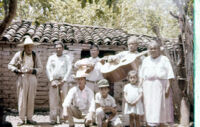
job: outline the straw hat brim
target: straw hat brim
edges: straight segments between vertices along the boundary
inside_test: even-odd
[[[75,73],[77,74],[73,77],[76,79],[84,77],[88,77],[90,75],[84,72],[86,71],[82,70],[79,70]]]
[[[23,44],[19,44],[16,46],[21,47],[28,45],[32,45],[36,46],[42,44],[40,43],[35,42],[33,43],[28,43],[30,44],[26,43],[28,44],[21,43]]]
[[[85,77],[85,78],[89,76],[86,74],[82,75],[75,75],[74,78],[76,79],[80,78]]]
[[[108,83],[107,85],[100,85],[97,87],[102,88],[109,87]]]

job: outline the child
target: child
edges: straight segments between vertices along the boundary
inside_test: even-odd
[[[109,84],[107,80],[106,79],[102,79],[97,83],[100,90],[101,91],[97,93],[95,97],[96,109],[96,120],[98,127],[106,127],[111,124],[112,126],[117,127],[121,127],[122,125],[121,121],[117,114],[116,108],[116,104],[114,98],[108,94],[109,90]]]
[[[126,85],[125,84],[124,90],[125,106],[124,110],[124,114],[128,114],[129,116],[130,123],[130,127],[134,127],[134,123],[136,126],[136,127],[140,127],[140,115],[143,115],[144,113],[143,108],[143,104],[141,99],[142,97],[142,87],[141,89],[138,85],[138,78],[137,71],[133,70],[128,73],[128,79],[130,83]]]

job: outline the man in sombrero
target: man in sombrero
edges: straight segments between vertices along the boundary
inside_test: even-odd
[[[73,117],[80,119],[84,118],[85,120],[84,125],[85,123],[85,127],[89,127],[90,123],[91,124],[93,116],[95,112],[95,105],[94,98],[94,94],[92,90],[86,86],[86,77],[89,75],[85,73],[84,70],[78,70],[76,74],[75,78],[77,81],[78,85],[70,89],[67,96],[66,97],[62,106],[63,106],[63,114],[65,119],[68,119],[69,123],[69,127],[75,127]]]
[[[8,65],[8,69],[15,73],[17,76],[17,86],[18,106],[19,116],[21,120],[17,125],[20,126],[20,125],[29,124],[36,124],[36,122],[32,120],[32,118],[34,110],[34,102],[36,93],[37,83],[37,78],[36,76],[41,72],[43,68],[39,57],[37,53],[33,51],[33,47],[36,45],[39,45],[39,43],[37,43],[33,42],[31,38],[27,36],[24,42],[20,44],[18,44],[19,47],[23,47],[23,50],[16,53]]]

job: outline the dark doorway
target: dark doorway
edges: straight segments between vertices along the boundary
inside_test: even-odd
[[[114,55],[115,53],[115,51],[101,50],[99,52],[99,57],[102,58],[104,56],[110,55]],[[81,58],[86,58],[90,57],[90,50],[82,50],[81,53]]]

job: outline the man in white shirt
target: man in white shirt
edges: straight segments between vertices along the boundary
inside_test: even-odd
[[[97,93],[99,91],[97,83],[99,80],[103,79],[103,76],[101,72],[100,73],[101,66],[102,68],[101,59],[98,57],[99,53],[99,49],[98,45],[91,45],[90,49],[90,53],[91,57],[77,61],[75,64],[76,69],[77,67],[79,70],[81,66],[83,66],[87,64],[87,65],[89,69],[87,71],[89,74],[86,78],[87,83],[86,83],[89,88],[95,93]]]
[[[23,125],[27,123],[28,124],[36,124],[36,122],[32,120],[32,118],[34,110],[34,104],[37,86],[37,79],[36,75],[37,75],[41,72],[43,68],[39,57],[37,53],[33,51],[33,47],[34,45],[38,45],[38,43],[33,42],[31,38],[29,37],[27,37],[24,42],[24,43],[17,45],[19,46],[23,46],[24,48],[24,50],[22,51],[18,51],[14,56],[8,65],[8,69],[17,74],[18,78],[17,79],[17,90],[18,102],[18,106],[19,116],[21,120],[17,125]]]
[[[132,59],[134,55],[135,56],[139,54],[139,52],[137,50],[139,42],[138,41],[138,37],[133,36],[129,37],[129,38],[127,42],[128,46],[128,51],[123,51],[113,56],[109,57],[109,61],[120,61],[121,59],[125,60],[123,59],[130,59],[130,56],[133,56],[131,57]],[[133,70],[138,70],[143,58],[141,56],[138,60],[137,58],[132,65]]]
[[[144,56],[140,56],[138,51],[137,50],[139,42],[138,41],[138,37],[132,36],[130,37],[129,37],[127,42],[128,46],[128,50],[126,51],[119,52],[118,54],[109,56],[108,58],[108,62],[111,63],[115,62],[120,63],[117,65],[122,65],[120,64],[124,65],[120,67],[123,67],[125,65],[131,64],[133,70],[139,70],[140,66],[141,63]],[[110,93],[113,97],[114,93],[114,88],[113,83],[110,83]],[[131,70],[127,70],[124,72],[132,70],[130,69]],[[118,79],[118,81],[121,80],[123,79]],[[133,63],[133,58],[135,59]],[[128,63],[125,62],[129,61]],[[122,63],[124,62],[127,64]],[[137,56],[139,55],[140,57]],[[128,72],[127,73],[128,75]]]
[[[50,117],[51,123],[52,125],[60,121],[56,121],[62,119],[63,115],[62,114],[62,104],[68,92],[69,88],[69,84],[67,83],[72,67],[72,60],[69,55],[65,54],[63,54],[64,46],[64,45],[62,42],[58,41],[56,42],[55,43],[56,53],[50,56],[49,57],[47,62],[46,69],[47,75],[50,82],[49,91],[50,112]]]
[[[76,77],[78,84],[79,85],[70,89],[68,94],[64,101],[63,106],[63,114],[66,119],[68,119],[70,127],[74,127],[74,122],[73,117],[80,119],[83,118],[85,119],[85,126],[87,127],[92,122],[92,118],[94,114],[95,110],[94,95],[93,91],[86,86],[86,78],[87,74],[85,72],[81,71],[77,71],[75,79]]]

